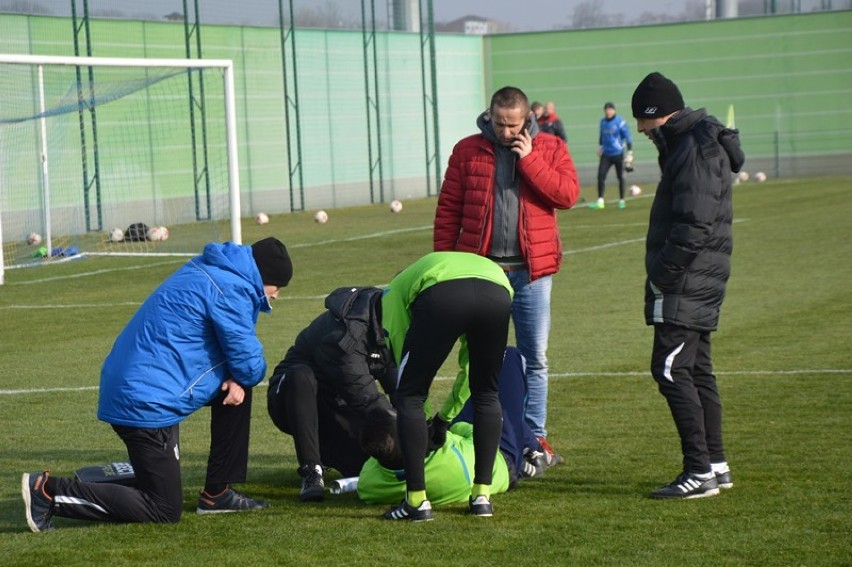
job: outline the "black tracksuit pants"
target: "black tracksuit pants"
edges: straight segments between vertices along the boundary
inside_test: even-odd
[[[424,459],[427,453],[428,435],[424,404],[435,376],[459,337],[466,336],[469,353],[469,382],[473,412],[473,427],[475,460],[474,483],[490,485],[502,428],[502,413],[498,395],[498,379],[506,346],[511,308],[511,299],[507,290],[501,286],[483,279],[465,278],[438,283],[422,292],[410,306],[411,320],[399,363],[398,386],[391,399],[398,412],[398,433],[406,476],[407,491],[425,490]]]
[[[54,503],[55,516],[93,521],[174,523],[180,519],[183,503],[179,456],[179,425],[156,429],[144,429],[114,425],[113,428],[125,444],[130,462],[134,469],[136,481],[133,487],[107,483],[88,483],[69,478],[55,478]],[[221,405],[227,393],[222,391],[211,403],[211,442],[207,470],[207,485],[246,482],[250,427],[252,390],[246,387],[244,401],[240,406]]]
[[[608,156],[604,154],[600,157],[597,181],[598,197],[603,199],[605,192],[605,180],[610,167],[614,166],[619,185],[619,198],[623,200],[625,197],[625,189],[624,170],[623,155]]]
[[[335,468],[345,476],[357,476],[368,457],[360,448],[359,437],[363,419],[355,410],[339,401],[326,390],[320,388],[313,367],[303,364],[295,364],[286,369],[281,378],[272,380],[268,392],[268,413],[277,428],[293,437],[298,462],[300,466],[318,464]]]
[[[696,331],[668,324],[654,325],[655,332],[651,366],[652,375],[657,382],[660,392],[667,400],[681,440],[684,472],[706,473],[711,471],[710,464],[726,461],[722,439],[722,406],[712,366],[710,332]]]

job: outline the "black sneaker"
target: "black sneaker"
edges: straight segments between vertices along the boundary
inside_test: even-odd
[[[205,491],[200,492],[196,514],[228,513],[233,512],[251,511],[268,508],[268,502],[256,500],[241,493],[233,489],[230,486],[217,495],[211,495]]]
[[[469,502],[469,514],[478,517],[493,517],[493,506],[491,501],[487,496],[481,495],[476,497],[477,498],[470,497]]]
[[[521,476],[525,478],[530,478],[539,477],[543,475],[546,468],[548,468],[548,462],[549,460],[546,452],[532,450],[525,453],[521,472]]]
[[[318,502],[324,500],[324,489],[323,466],[307,464],[299,468],[299,473],[303,478],[299,498],[302,502],[314,501]]]
[[[41,473],[26,473],[22,474],[21,491],[25,506],[26,520],[32,532],[39,532],[53,529],[52,520],[54,508],[54,500],[44,492],[44,485],[49,475],[48,470]]]
[[[729,468],[723,472],[715,472],[715,475],[718,486],[721,489],[728,489],[733,488],[732,474]]]
[[[694,473],[681,473],[672,483],[657,490],[651,494],[651,498],[662,499],[690,499],[714,496],[719,494],[719,488],[715,475],[711,475],[709,479],[701,479]]]
[[[416,508],[408,504],[404,498],[399,505],[390,509],[382,515],[385,520],[406,520],[414,522],[419,522],[430,521],[434,519],[433,511],[429,500],[425,500]]]

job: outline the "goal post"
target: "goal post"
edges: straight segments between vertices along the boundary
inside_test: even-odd
[[[97,255],[195,255],[208,240],[229,240],[241,244],[240,191],[233,65],[231,60],[78,57],[0,54],[0,281],[3,285],[7,269],[50,263],[54,260]],[[207,78],[203,104],[206,111],[205,136],[196,136],[190,116],[199,101],[193,99],[187,75],[196,73]],[[202,155],[207,187],[199,189],[194,164]],[[153,230],[140,236],[129,229],[143,225]],[[80,67],[94,70],[87,80],[81,81]],[[206,191],[204,200],[198,198],[198,190]],[[210,80],[210,75],[220,75],[220,81]]]

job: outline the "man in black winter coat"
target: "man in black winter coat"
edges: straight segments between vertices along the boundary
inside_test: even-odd
[[[738,172],[745,161],[736,130],[728,129],[702,109],[696,110],[686,107],[676,84],[659,73],[650,73],[639,85],[633,95],[632,107],[638,130],[650,138],[657,147],[662,175],[651,210],[646,245],[646,322],[655,329],[651,372],[670,408],[681,440],[683,471],[673,482],[651,493],[653,498],[697,498],[717,495],[720,489],[734,486],[723,447],[721,402],[712,368],[710,334],[717,328],[719,313],[730,272],[730,257],[732,250],[732,172]]]
[[[391,411],[392,407],[387,397],[377,389],[377,380],[388,395],[393,390],[395,369],[381,323],[381,289],[370,287],[348,287],[335,290],[325,300],[326,310],[298,335],[294,344],[273,372],[268,389],[268,411],[273,422],[280,430],[293,436],[302,482],[300,497],[301,501],[321,501],[323,497],[325,467],[337,468],[344,476],[357,476],[368,456],[360,449],[359,438],[362,425],[372,411]]]

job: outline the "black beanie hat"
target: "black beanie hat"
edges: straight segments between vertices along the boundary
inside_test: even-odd
[[[279,287],[287,286],[292,276],[292,265],[291,260],[283,243],[274,237],[269,237],[252,244],[252,251],[254,259],[260,273],[261,279],[264,285],[273,285]]]
[[[658,72],[653,72],[645,77],[637,87],[632,98],[632,109],[634,118],[659,118],[683,109],[685,105],[680,91],[673,82]]]

